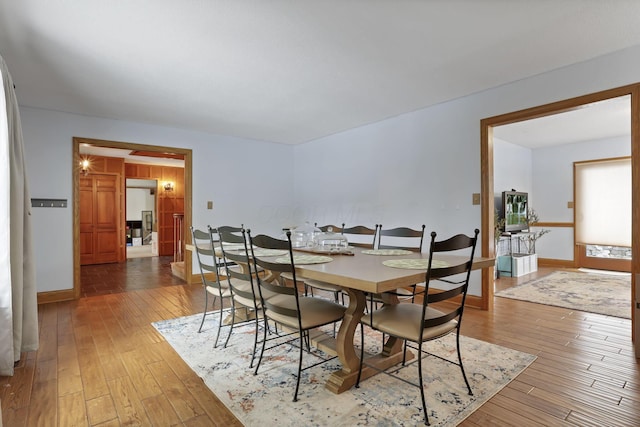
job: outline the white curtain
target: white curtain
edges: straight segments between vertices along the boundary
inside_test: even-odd
[[[13,375],[15,362],[20,360],[21,352],[34,351],[38,348],[37,296],[32,241],[31,211],[24,159],[24,148],[20,118],[13,82],[4,59],[0,55],[0,71],[3,83],[0,93],[0,167],[2,183],[0,187],[0,280],[0,375],[4,376]]]
[[[632,196],[631,175],[631,157],[597,161],[579,162],[574,163],[575,185],[575,231],[577,244],[631,247],[632,208],[631,203]]]

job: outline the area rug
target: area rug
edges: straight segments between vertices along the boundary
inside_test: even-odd
[[[208,316],[201,334],[197,333],[201,314],[153,323],[154,326],[193,370],[244,425],[253,426],[268,424],[283,426],[395,426],[424,425],[419,390],[384,374],[377,375],[362,382],[359,389],[354,388],[338,395],[326,390],[324,384],[331,373],[340,368],[340,362],[336,359],[303,371],[298,401],[292,402],[299,349],[286,344],[266,353],[257,376],[249,366],[253,335],[252,328],[235,329],[227,348],[213,348],[212,343],[217,322],[213,316]],[[535,356],[470,338],[461,336],[462,357],[474,395],[469,396],[458,367],[441,361],[435,357],[428,357],[423,363],[430,422],[432,426],[455,426],[498,392],[535,360]],[[450,358],[455,358],[455,335],[429,343],[429,351]],[[380,336],[372,335],[365,338],[367,352],[379,352]],[[403,370],[405,375],[415,381],[417,364]],[[319,360],[306,353],[303,364],[308,367]]]
[[[567,308],[571,309],[629,319],[631,318],[631,277],[627,275],[616,275],[576,272],[558,271],[539,279],[498,292],[496,296]]]

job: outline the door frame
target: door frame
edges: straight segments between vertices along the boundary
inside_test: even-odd
[[[640,188],[640,83],[620,87],[547,104],[483,119],[481,121],[481,225],[482,231],[481,248],[483,256],[495,256],[494,231],[494,178],[493,127],[551,115],[577,109],[587,104],[627,95],[631,96],[631,150],[632,172],[632,188]],[[640,319],[636,319],[636,276],[640,277],[640,254],[635,250],[632,255],[631,267],[632,275],[632,339],[635,343],[636,332],[640,330]],[[492,268],[482,270],[482,308],[489,310],[493,310],[494,289],[493,284],[494,272]],[[640,195],[635,192],[632,195],[632,242],[640,242]],[[640,347],[636,347],[637,355]],[[574,252],[574,261],[576,256]]]
[[[81,295],[79,228],[79,167],[81,159],[80,154],[80,144],[88,144],[99,147],[165,153],[180,154],[184,156],[184,224],[185,230],[191,229],[192,221],[192,149],[151,145],[77,137],[72,137],[73,147],[72,179],[73,193],[73,298],[78,299]],[[191,251],[187,251],[184,255],[185,277],[190,279],[192,271]]]

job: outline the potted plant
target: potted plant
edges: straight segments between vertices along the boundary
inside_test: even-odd
[[[522,244],[522,248],[519,244],[519,247],[524,249],[525,251],[518,254],[512,254],[512,275],[519,276],[537,271],[538,267],[538,261],[536,251],[536,243],[539,238],[551,231],[547,229],[532,230],[532,227],[535,227],[539,220],[538,214],[536,213],[534,209],[528,209],[527,214],[527,224],[528,232],[516,235]]]
[[[546,229],[540,229],[536,231],[532,231],[530,227],[536,227],[536,225],[539,221],[539,217],[535,210],[530,208],[527,214],[527,225],[530,232],[526,234],[521,238],[525,244],[527,249],[528,254],[536,254],[536,244],[537,240],[552,230]]]
[[[536,241],[540,238],[551,231],[547,229],[539,229],[534,232],[531,228],[536,226],[539,221],[538,214],[532,209],[528,209],[527,214],[527,224],[528,232],[514,234],[513,238],[519,240],[518,248],[518,252],[513,252],[511,247],[513,240],[509,243],[509,251],[500,255],[499,245],[504,221],[496,215],[494,219],[494,236],[496,260],[495,272],[495,277],[499,278],[501,271],[507,275],[517,277],[537,271]]]
[[[498,246],[502,232],[504,228],[505,223],[505,219],[500,217],[497,211],[494,215],[494,248],[496,255],[498,252]]]
[[[494,251],[495,257],[494,274],[494,278],[498,279],[500,275],[499,258],[500,253],[499,248],[499,244],[505,222],[505,219],[500,217],[496,211],[494,218]]]

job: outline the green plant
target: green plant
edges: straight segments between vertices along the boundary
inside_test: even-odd
[[[505,223],[505,219],[500,217],[497,211],[494,215],[494,249],[497,253],[498,249],[498,245]]]

